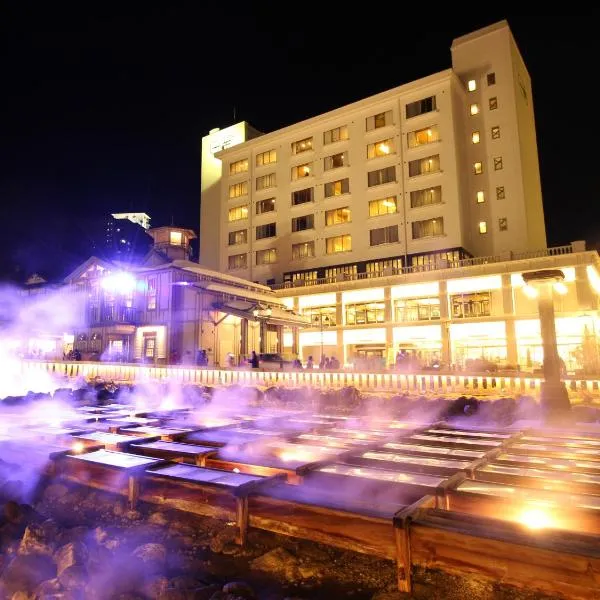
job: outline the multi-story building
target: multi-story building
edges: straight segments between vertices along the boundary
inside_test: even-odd
[[[459,261],[467,257],[497,255],[510,251],[522,252],[546,247],[530,77],[506,21],[501,22],[453,40],[451,68],[262,136],[245,122],[211,133],[203,139],[200,256],[200,264],[253,281],[269,284],[359,274],[373,275],[388,269]]]

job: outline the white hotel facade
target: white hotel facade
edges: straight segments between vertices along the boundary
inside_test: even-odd
[[[579,243],[558,249],[547,249],[530,78],[507,23],[503,21],[453,41],[451,68],[265,135],[243,122],[203,137],[200,245],[201,266],[272,287],[285,304],[310,317],[315,327],[287,332],[272,350],[306,356],[335,355],[345,364],[373,358],[392,363],[398,350],[406,350],[422,367],[437,362],[461,367],[470,359],[484,358],[502,364],[534,369],[542,359],[535,300],[525,296],[520,272],[542,268],[562,268],[567,278],[556,305],[559,351],[571,369],[582,369],[596,352],[598,255]],[[592,335],[594,352],[589,351]]]

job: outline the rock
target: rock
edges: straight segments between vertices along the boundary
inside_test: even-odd
[[[126,506],[125,505],[122,501],[117,501],[114,506],[112,510],[113,514],[118,517],[120,517],[126,514],[127,510]]]
[[[219,530],[212,538],[210,542],[210,547],[211,551],[217,553],[221,553],[223,549],[228,542],[235,542],[235,529],[232,527],[226,527]]]
[[[64,570],[58,577],[59,581],[64,588],[68,590],[77,589],[83,590],[87,583],[88,574],[86,568],[80,565],[71,565]]]
[[[62,589],[61,585],[57,578],[53,578],[45,581],[39,584],[36,588],[33,595],[37,598],[44,598],[53,594],[59,593]]]
[[[190,595],[190,600],[210,600],[216,593],[223,594],[222,590],[221,590],[219,585],[213,584],[212,585],[198,588]]]
[[[26,591],[32,591],[41,583],[56,576],[56,569],[52,560],[48,555],[40,554],[29,554],[25,555],[18,555],[8,564],[3,573],[3,580],[8,590],[13,592],[21,590]]]
[[[23,515],[20,504],[12,500],[10,500],[5,503],[3,510],[4,517],[8,522],[13,523],[18,523],[22,521]]]
[[[253,590],[250,585],[245,582],[241,581],[234,581],[228,583],[224,585],[222,591],[229,594],[243,598],[247,600],[255,600],[256,596]]]
[[[26,592],[22,591],[17,591],[12,595],[11,600],[31,600],[31,596]]]
[[[76,527],[70,528],[62,531],[59,535],[57,543],[58,547],[73,542],[85,542],[92,539],[89,528],[82,526],[78,526]]]
[[[190,593],[180,589],[169,588],[164,590],[158,598],[158,600],[187,600],[191,597]]]
[[[285,549],[279,547],[251,561],[250,565],[252,569],[263,571],[284,577],[289,580],[293,580],[298,578],[298,559]]]
[[[54,553],[53,558],[57,568],[57,573],[59,577],[64,570],[75,565],[84,565],[88,562],[89,554],[87,548],[82,542],[71,542],[62,546]]]
[[[68,495],[69,490],[64,484],[54,483],[47,486],[44,492],[43,496],[45,501],[52,503],[57,501],[64,497]]]
[[[165,546],[158,543],[147,543],[139,546],[133,551],[132,556],[140,562],[142,567],[147,575],[159,573],[163,571],[165,567],[167,554]]]
[[[151,600],[158,600],[168,587],[168,579],[160,574],[159,576],[155,576],[145,579],[139,590],[145,597]]]
[[[139,520],[142,518],[142,514],[139,511],[135,510],[127,510],[124,514],[125,518],[129,520]]]
[[[23,555],[30,554],[44,554],[51,555],[53,554],[58,533],[58,528],[56,524],[53,520],[49,519],[40,524],[32,523],[26,527],[23,537],[19,546],[18,553]]]
[[[148,523],[160,526],[165,526],[169,522],[164,512],[160,511],[156,511],[151,514],[147,519]]]
[[[201,582],[196,578],[191,575],[182,575],[170,579],[168,588],[172,589],[183,590],[192,590],[196,588],[201,585]]]

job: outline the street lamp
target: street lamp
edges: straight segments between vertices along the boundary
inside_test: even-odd
[[[522,273],[522,277],[526,285],[535,291],[530,295],[538,297],[538,308],[543,350],[543,365],[544,381],[541,387],[541,404],[545,419],[549,422],[558,422],[568,416],[571,408],[568,393],[565,385],[561,378],[560,360],[557,349],[553,295],[555,290],[559,293],[565,293],[564,274],[559,268]]]

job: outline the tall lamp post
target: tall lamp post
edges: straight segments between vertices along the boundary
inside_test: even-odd
[[[319,317],[320,329],[320,339],[321,343],[320,354],[320,364],[322,364],[324,351],[324,323],[329,324],[330,320],[330,316],[320,313]]]
[[[521,275],[526,284],[535,290],[538,300],[538,308],[543,349],[543,367],[544,381],[541,387],[541,404],[544,417],[547,422],[557,423],[570,415],[571,405],[566,387],[561,378],[561,364],[557,348],[554,307],[554,290],[560,291],[564,290],[564,274],[560,269],[525,272]]]

